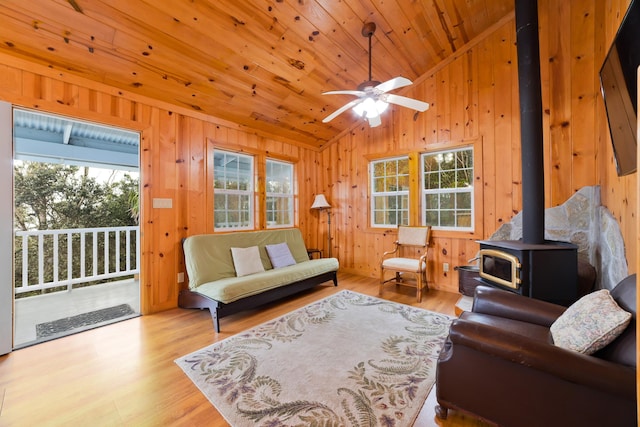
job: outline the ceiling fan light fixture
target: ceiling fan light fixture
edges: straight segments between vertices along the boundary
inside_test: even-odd
[[[395,77],[384,82],[380,82],[372,79],[372,37],[375,32],[376,25],[370,22],[364,24],[362,31],[362,35],[368,38],[369,45],[368,54],[368,63],[369,69],[368,80],[358,85],[357,90],[340,90],[324,92],[323,95],[349,95],[359,97],[347,103],[323,119],[322,122],[326,123],[348,110],[351,109],[361,118],[366,118],[370,127],[378,127],[381,123],[380,115],[387,109],[389,104],[393,104],[412,109],[421,112],[425,111],[429,108],[429,104],[425,102],[402,96],[389,93],[388,92],[413,84],[410,80],[401,76]]]
[[[375,100],[370,97],[364,98],[364,100],[353,107],[353,111],[361,117],[372,118],[376,117],[380,115],[387,109],[389,104],[383,101],[379,100]]]

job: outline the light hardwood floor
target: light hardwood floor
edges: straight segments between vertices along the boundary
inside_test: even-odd
[[[181,356],[344,289],[377,296],[377,280],[354,275],[340,274],[338,288],[329,283],[253,311],[241,313],[221,319],[221,334],[216,334],[208,311],[176,309],[133,319],[19,350],[0,358],[0,426],[227,426],[226,422],[173,361]],[[424,294],[422,304],[415,303],[415,289],[388,286],[382,296],[387,299],[447,314],[454,315],[454,306],[460,295],[432,290]],[[446,421],[439,420],[434,416],[435,394],[432,389],[415,426],[485,426],[479,421],[452,411]]]

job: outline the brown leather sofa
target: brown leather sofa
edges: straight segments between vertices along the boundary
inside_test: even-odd
[[[590,356],[554,346],[549,327],[567,308],[481,285],[476,289],[472,311],[464,313],[452,323],[449,335],[440,354],[437,367],[436,394],[438,402],[436,413],[439,418],[446,419],[448,408],[468,413],[501,426],[618,426],[636,426],[636,276],[632,275],[620,282],[610,293],[621,308],[633,314],[631,322],[621,335],[603,349]]]

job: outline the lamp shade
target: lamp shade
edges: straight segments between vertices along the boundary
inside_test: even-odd
[[[329,208],[331,207],[329,203],[327,201],[324,195],[325,194],[320,194],[316,195],[313,203],[311,207],[311,209],[322,209]]]

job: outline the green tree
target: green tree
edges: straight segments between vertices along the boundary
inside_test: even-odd
[[[21,230],[32,230],[137,225],[131,214],[131,195],[138,193],[138,181],[127,174],[122,180],[114,183],[98,183],[95,178],[89,177],[87,168],[80,174],[80,167],[45,163],[27,162],[14,167],[15,195],[15,228]]]

